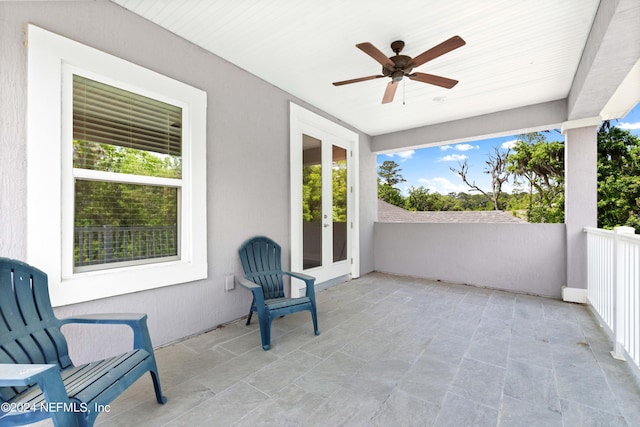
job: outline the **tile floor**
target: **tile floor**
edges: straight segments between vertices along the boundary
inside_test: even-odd
[[[162,383],[168,402],[164,407],[155,403],[150,379],[146,375],[111,405],[111,412],[98,416],[98,426],[527,426],[640,426],[640,379],[627,363],[610,358],[611,343],[587,307],[531,296],[374,273],[317,293],[320,336],[314,336],[308,312],[298,313],[274,321],[271,351],[261,349],[257,324],[245,326],[243,320],[156,351]]]

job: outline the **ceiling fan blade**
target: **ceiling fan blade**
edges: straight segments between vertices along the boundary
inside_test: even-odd
[[[356,47],[360,49],[382,65],[383,67],[394,68],[394,63],[388,57],[372,44],[368,42],[364,42],[356,45]]]
[[[389,103],[393,101],[398,85],[398,82],[390,81],[388,84],[383,97],[382,104]]]
[[[416,72],[408,76],[410,79],[442,87],[449,89],[453,88],[459,81],[431,74],[423,73]]]
[[[434,47],[413,58],[412,63],[414,68],[419,66],[442,55],[460,47],[465,45],[466,43],[461,37],[456,35]]]
[[[342,81],[336,82],[333,83],[334,86],[339,86],[363,81],[372,80],[377,78],[386,77],[383,75],[373,75],[371,76],[370,76],[358,78]]]

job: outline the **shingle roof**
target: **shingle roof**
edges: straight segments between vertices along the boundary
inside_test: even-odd
[[[507,212],[499,211],[409,211],[378,199],[378,222],[397,222],[420,223],[526,223],[526,221],[516,217]]]

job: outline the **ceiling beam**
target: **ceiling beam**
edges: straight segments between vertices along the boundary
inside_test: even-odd
[[[601,0],[568,97],[568,119],[572,120],[601,115],[603,110],[618,88],[623,82],[640,58],[640,3],[636,0]],[[634,102],[626,108],[628,112],[640,99],[640,94],[637,94]]]
[[[566,112],[567,108],[566,100],[562,99],[483,115],[396,132],[372,137],[371,147],[373,152],[381,153],[409,149],[415,149],[433,146],[498,137],[558,128],[567,120]]]

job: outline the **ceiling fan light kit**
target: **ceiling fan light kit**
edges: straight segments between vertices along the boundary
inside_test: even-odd
[[[368,42],[358,44],[355,46],[382,65],[382,74],[341,81],[332,83],[334,86],[338,86],[387,77],[391,78],[385,91],[382,102],[384,104],[393,101],[398,84],[406,75],[409,79],[450,89],[456,85],[458,81],[444,77],[425,73],[418,72],[412,73],[413,69],[466,44],[466,43],[461,37],[456,35],[434,47],[422,53],[414,58],[400,54],[406,44],[402,41],[395,41],[391,43],[391,48],[396,55],[389,58],[372,44]]]

